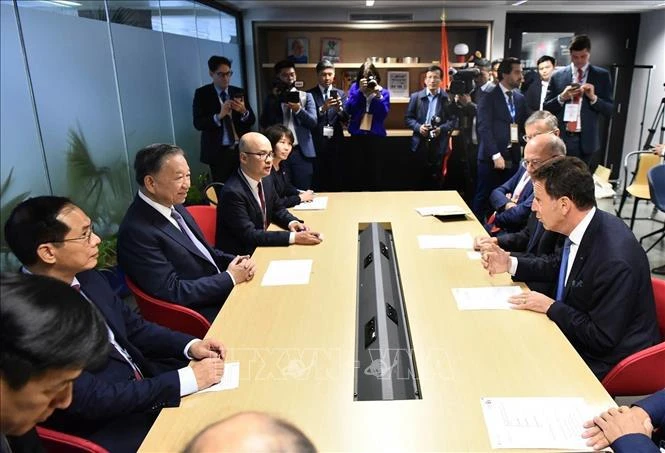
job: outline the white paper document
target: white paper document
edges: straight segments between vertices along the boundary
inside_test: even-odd
[[[416,207],[416,211],[422,216],[448,215],[462,215],[466,214],[466,210],[459,206],[455,205],[442,205],[438,206],[423,207],[417,208]]]
[[[518,286],[494,286],[492,287],[462,288],[452,288],[452,292],[457,304],[459,310],[485,310],[510,309],[511,305],[508,301],[508,297],[522,293],[522,289]]]
[[[240,367],[238,362],[226,362],[224,365],[224,373],[221,382],[210,387],[199,391],[196,393],[212,392],[216,392],[226,390],[234,389],[239,387]]]
[[[270,262],[261,282],[261,286],[303,285],[309,283],[313,260],[308,260],[275,260]]]
[[[324,210],[327,208],[328,196],[316,196],[312,201],[308,202],[303,202],[293,207],[294,210]]]
[[[418,235],[419,249],[473,249],[473,237],[468,233],[455,235]]]
[[[568,397],[500,398],[485,397],[480,400],[492,448],[571,449],[578,451],[592,451],[585,443],[581,436],[584,429],[582,424],[594,416],[593,410],[585,402],[583,398]]]

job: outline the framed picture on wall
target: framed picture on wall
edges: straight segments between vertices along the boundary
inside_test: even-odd
[[[387,71],[387,88],[390,92],[391,98],[394,97],[409,98],[409,71]]]
[[[342,40],[339,38],[321,38],[321,60],[326,59],[333,63],[341,62],[341,52]]]
[[[309,49],[309,42],[308,38],[300,37],[295,38],[287,38],[287,59],[295,63],[308,63]]]

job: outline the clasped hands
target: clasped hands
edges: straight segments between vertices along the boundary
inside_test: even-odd
[[[199,390],[207,388],[214,384],[219,383],[223,375],[224,367],[224,360],[226,356],[226,349],[222,342],[215,339],[205,339],[194,342],[189,349],[187,354],[195,360],[188,365],[193,369],[197,384]]]
[[[322,238],[320,233],[311,231],[308,226],[303,223],[294,221],[289,224],[288,228],[291,232],[295,232],[295,243],[301,245],[314,245],[318,244],[322,242]]]
[[[586,421],[583,426],[587,429],[583,432],[582,437],[587,440],[586,445],[596,450],[600,450],[606,448],[620,437],[627,434],[644,434],[650,438],[653,431],[653,426],[648,414],[641,408],[637,406],[630,408],[626,406],[622,406],[618,408],[611,408],[590,420]]]

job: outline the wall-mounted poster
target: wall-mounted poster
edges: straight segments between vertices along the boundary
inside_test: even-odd
[[[342,40],[339,38],[321,38],[321,60],[326,59],[333,63],[341,62],[341,52]]]
[[[409,71],[387,71],[387,88],[390,92],[391,98],[399,97],[404,98],[408,98],[410,94],[409,91]]]
[[[306,38],[299,37],[301,38],[287,38],[287,59],[295,63],[308,63],[309,47],[309,40]]]

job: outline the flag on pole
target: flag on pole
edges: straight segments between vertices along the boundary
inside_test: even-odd
[[[440,87],[445,90],[449,88],[450,78],[448,72],[449,69],[448,42],[445,21],[446,17],[443,9],[441,17],[442,24],[441,25],[441,46],[440,65],[443,71],[441,84]]]

